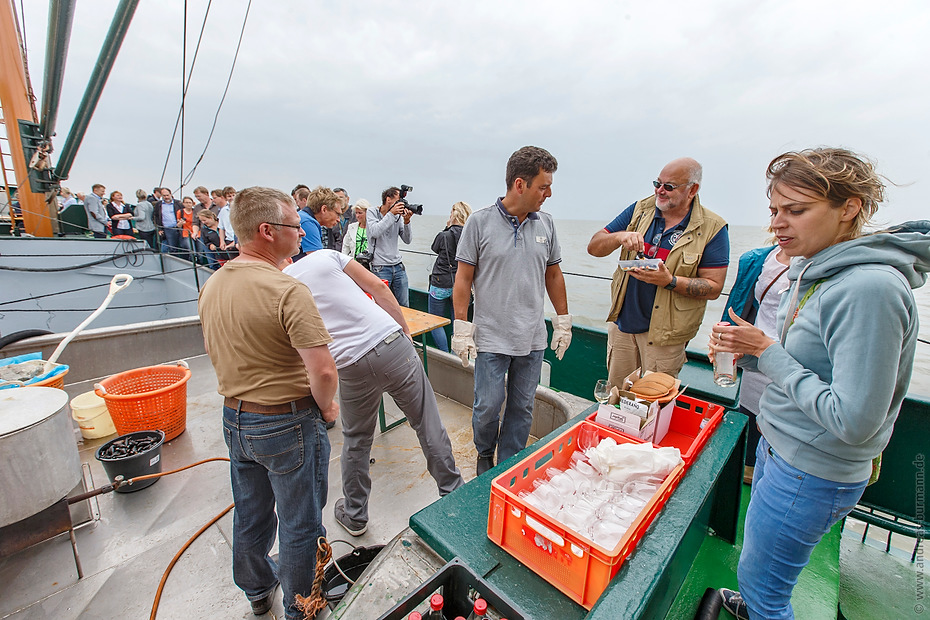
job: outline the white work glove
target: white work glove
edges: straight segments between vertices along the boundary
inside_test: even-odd
[[[551,344],[551,349],[556,352],[556,356],[560,361],[568,348],[571,342],[572,336],[572,317],[569,313],[564,315],[558,315],[553,323],[553,334]]]
[[[453,334],[451,344],[451,348],[452,352],[460,357],[462,361],[463,367],[467,367],[469,363],[469,357],[477,355],[477,348],[474,339],[474,335],[475,327],[473,323],[463,320],[455,320],[453,326]]]

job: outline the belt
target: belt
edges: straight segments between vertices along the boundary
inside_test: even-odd
[[[285,403],[274,405],[264,405],[225,396],[224,405],[233,409],[237,409],[241,405],[241,411],[245,412],[263,414],[274,414],[289,413],[293,410],[303,410],[317,406],[312,396],[307,396],[297,400]]]

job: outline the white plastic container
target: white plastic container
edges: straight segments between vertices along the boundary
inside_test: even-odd
[[[78,422],[82,435],[86,439],[100,438],[115,434],[116,430],[106,406],[104,399],[96,395],[94,391],[89,391],[74,397],[70,402],[73,419]]]

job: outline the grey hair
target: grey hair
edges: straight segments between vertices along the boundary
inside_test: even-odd
[[[694,160],[694,164],[690,167],[688,176],[688,180],[689,184],[695,184],[700,185],[702,181],[702,165]]]

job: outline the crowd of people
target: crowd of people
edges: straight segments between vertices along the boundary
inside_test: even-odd
[[[429,380],[414,350],[401,307],[409,303],[407,277],[397,244],[412,241],[411,210],[397,187],[385,189],[378,207],[360,199],[352,207],[345,189],[298,185],[290,195],[262,187],[218,192],[178,203],[165,188],[131,210],[115,191],[100,214],[105,188],[95,185],[90,205],[117,235],[140,213],[152,222],[153,238],[169,249],[190,238],[229,261],[203,286],[199,307],[207,346],[225,402],[223,413],[235,501],[234,576],[256,613],[266,612],[277,584],[282,584],[288,619],[301,617],[297,595],[308,593],[327,498],[329,455],[328,425],[342,419],[342,496],[334,503],[335,520],[353,536],[364,534],[369,523],[369,460],[381,394],[390,393],[414,428],[440,496],[463,485]],[[723,607],[738,618],[792,618],[791,591],[818,540],[857,504],[890,436],[912,372],[918,313],[911,289],[923,284],[930,266],[929,226],[921,221],[874,233],[863,232],[883,197],[883,184],[868,160],[847,150],[824,148],[781,154],[767,166],[773,244],[744,254],[723,322],[715,326],[708,346],[712,360],[718,352],[734,353],[745,372],[740,407],[750,418],[750,453],[745,474],[752,487],[738,574],[740,590],[720,589]],[[546,149],[525,146],[512,154],[506,166],[506,192],[491,205],[474,211],[464,202],[453,203],[446,225],[431,244],[437,256],[429,281],[429,311],[454,317],[452,343],[436,332],[434,341],[474,366],[473,438],[479,476],[526,447],[546,344],[562,359],[571,344],[572,330],[556,225],[542,206],[551,193],[558,162]],[[701,324],[707,302],[721,295],[729,263],[728,224],[699,199],[703,168],[692,158],[679,158],[662,167],[648,197],[635,201],[591,237],[587,252],[600,258],[619,250],[620,260],[659,259],[617,268],[612,281],[606,359],[609,383],[619,386],[636,368],[678,375],[685,361],[685,348]],[[544,306],[547,297],[556,311],[548,344]],[[276,564],[268,556],[279,520],[280,555]]]

